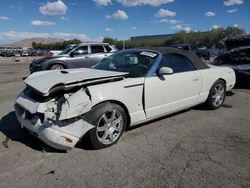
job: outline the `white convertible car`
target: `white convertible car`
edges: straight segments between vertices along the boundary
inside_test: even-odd
[[[189,52],[173,48],[148,48],[146,49],[133,49],[120,51],[103,60],[91,69],[74,69],[47,71],[34,73],[24,80],[27,86],[25,90],[19,94],[16,100],[15,109],[17,117],[22,127],[24,127],[30,132],[50,146],[59,149],[65,150],[71,148],[87,134],[93,146],[98,149],[110,146],[117,142],[127,128],[156,118],[189,108],[202,103],[206,103],[207,107],[211,109],[218,109],[224,101],[226,92],[234,87],[235,81],[235,73],[231,68],[211,66],[207,65],[203,62],[195,55]]]

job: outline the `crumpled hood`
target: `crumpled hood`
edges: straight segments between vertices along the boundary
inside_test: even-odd
[[[44,95],[48,95],[51,88],[58,85],[68,85],[79,82],[85,82],[91,80],[98,80],[102,79],[107,78],[117,77],[126,75],[128,73],[109,71],[107,71],[95,69],[82,68],[80,69],[72,69],[58,70],[46,71],[36,72],[34,73],[24,80],[25,84],[31,87],[39,92]]]

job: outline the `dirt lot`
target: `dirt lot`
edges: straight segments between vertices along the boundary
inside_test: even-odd
[[[47,149],[45,145],[22,129],[16,119],[13,110],[13,104],[18,93],[24,88],[21,78],[29,75],[28,64],[22,63],[0,63],[0,114],[1,118],[0,125],[0,187],[101,187],[219,187],[250,187],[250,89],[233,89],[235,95],[227,97],[224,106],[216,111],[207,111],[203,108],[199,107],[167,117],[128,131],[124,135],[120,142],[112,147],[98,151],[92,150],[86,142],[67,153],[49,152],[43,152]],[[3,147],[2,141],[6,141],[8,148]]]

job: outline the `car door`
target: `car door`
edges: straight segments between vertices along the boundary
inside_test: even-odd
[[[88,47],[88,45],[84,46],[81,46],[77,48],[72,52],[70,54],[68,58],[67,57],[67,62],[68,68],[83,68],[81,67],[87,68],[88,66],[88,53],[89,55],[88,50],[89,52]]]
[[[108,56],[103,46],[104,45],[90,45],[90,53],[88,59],[90,65],[91,63],[91,66],[93,66],[99,62],[104,58]]]
[[[145,106],[146,114],[147,118],[151,118],[165,114],[168,114],[191,106],[197,103],[198,98],[201,86],[201,75],[199,71],[195,69],[191,62],[184,56],[177,54],[168,54],[163,56],[162,60],[158,68],[158,70],[162,67],[169,67],[173,69],[173,74],[169,75],[165,75],[159,76],[156,74],[152,77],[147,77],[145,80]]]

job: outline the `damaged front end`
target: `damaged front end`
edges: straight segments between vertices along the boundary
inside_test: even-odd
[[[28,86],[16,99],[15,109],[17,117],[22,126],[29,130],[31,133],[43,141],[47,144],[54,148],[64,150],[72,148],[88,131],[94,127],[94,126],[87,122],[84,115],[91,110],[92,106],[91,97],[88,92],[87,88],[81,87],[75,87],[71,89],[67,90],[59,90],[48,95],[49,96],[44,96],[35,90]]]

